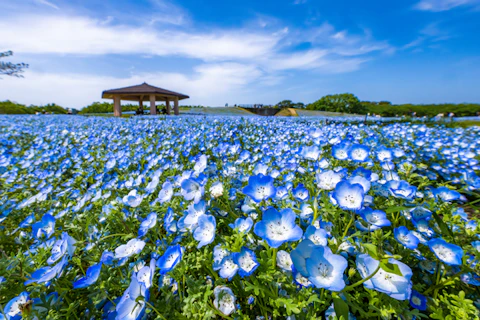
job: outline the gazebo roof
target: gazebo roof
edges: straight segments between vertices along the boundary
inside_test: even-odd
[[[189,96],[161,88],[150,85],[144,82],[143,84],[121,88],[103,91],[102,96],[103,99],[113,99],[113,95],[122,95],[122,100],[135,100],[142,99],[149,100],[149,95],[152,94],[163,97],[167,98],[176,97],[180,100],[189,98]]]

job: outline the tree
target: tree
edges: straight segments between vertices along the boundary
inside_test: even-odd
[[[301,102],[297,102],[299,103],[295,103],[293,106],[293,108],[299,109],[303,109],[305,108],[305,104]]]
[[[22,77],[21,73],[25,70],[22,69],[28,68],[28,64],[22,63],[15,64],[10,62],[0,62],[0,75],[6,75],[11,76]],[[13,51],[9,51],[5,52],[0,52],[0,58],[8,57],[13,55]]]
[[[303,108],[305,107],[304,103],[301,102],[295,103],[290,100],[284,100],[276,104],[276,107],[281,108]]]
[[[280,108],[292,108],[294,104],[291,100],[284,100],[280,102],[275,105]]]
[[[325,96],[313,103],[308,105],[306,109],[315,110],[337,112],[350,113],[365,114],[366,110],[365,106],[361,104],[360,100],[354,95],[349,93],[340,94],[330,95]]]

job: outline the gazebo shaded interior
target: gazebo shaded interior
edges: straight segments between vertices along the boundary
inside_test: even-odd
[[[174,104],[174,114],[179,115],[178,102],[179,100],[188,99],[189,96],[147,84],[148,83],[144,83],[139,85],[103,91],[102,96],[103,99],[114,99],[114,116],[118,117],[122,115],[121,104],[121,100],[132,101],[138,101],[140,109],[143,109],[143,101],[150,101],[150,115],[156,115],[156,102],[158,101],[165,102],[167,114],[171,114],[170,103],[172,100]]]

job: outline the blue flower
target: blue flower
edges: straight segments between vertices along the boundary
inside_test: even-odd
[[[439,238],[428,240],[428,245],[430,249],[435,255],[438,259],[450,266],[457,266],[462,265],[463,252],[462,248],[456,245],[448,243],[445,240]]]
[[[348,153],[348,155],[350,159],[356,162],[363,162],[368,158],[370,151],[370,150],[367,146],[360,144],[354,144],[349,148]]]
[[[136,277],[139,283],[141,283],[145,285],[146,289],[148,289],[151,287],[155,270],[156,264],[156,259],[152,258],[149,265],[144,266],[136,273]]]
[[[388,260],[389,263],[396,264],[399,268],[402,276],[392,273],[387,272],[380,268],[372,278],[364,282],[364,287],[370,289],[382,292],[397,300],[406,300],[410,298],[412,285],[411,280],[412,274],[412,270],[405,264],[392,258]],[[374,259],[367,254],[362,254],[357,257],[356,262],[357,268],[363,279],[364,278],[369,277],[377,268],[379,266],[380,262]]]
[[[328,170],[330,171],[326,171],[319,173],[316,174],[316,181],[318,188],[325,190],[333,190],[336,186],[342,179],[342,175],[332,170]]]
[[[33,237],[37,239],[42,237],[43,236],[44,236],[48,239],[54,233],[55,229],[55,218],[51,215],[47,213],[47,214],[43,215],[42,219],[32,225],[32,231]]]
[[[233,229],[239,230],[238,231],[246,234],[247,233],[250,231],[253,225],[253,221],[251,217],[244,218],[241,217],[236,219],[234,224],[229,224],[229,226]]]
[[[179,245],[174,245],[176,246],[172,246],[168,247],[164,254],[161,256],[157,262],[157,266],[160,270],[160,274],[165,274],[169,272],[175,268],[178,263],[182,260],[183,252],[184,248]]]
[[[35,222],[35,216],[36,215],[32,214],[28,216],[19,224],[20,229],[21,228],[25,228],[29,226],[33,223]]]
[[[373,231],[382,227],[390,226],[392,224],[391,223],[388,219],[385,212],[380,210],[373,210],[370,208],[365,208],[360,211],[359,210],[359,214],[362,218],[364,220],[370,225],[369,230]]]
[[[371,181],[366,178],[362,176],[354,176],[351,178],[347,180],[352,184],[360,184],[363,188],[365,193],[366,193],[370,190],[371,186]]]
[[[326,246],[328,243],[328,236],[327,231],[321,228],[317,228],[313,225],[309,225],[304,235],[304,238],[310,240],[316,245]]]
[[[46,283],[50,281],[61,274],[68,262],[67,260],[67,256],[64,256],[61,261],[56,264],[55,266],[51,267],[44,267],[37,270],[31,274],[29,280],[25,281],[24,284],[25,286],[32,283]]]
[[[197,246],[198,249],[206,245],[212,243],[215,237],[216,227],[216,220],[214,216],[208,215],[201,215],[198,219],[198,225],[194,231],[193,236],[195,240],[200,241]]]
[[[16,297],[12,299],[5,305],[4,312],[8,320],[15,320],[23,318],[22,316],[21,318],[22,311],[22,307],[27,304],[27,302],[31,300],[28,292],[22,292]],[[0,315],[1,317],[1,312]]]
[[[231,253],[230,251],[224,248],[223,248],[221,244],[218,244],[214,247],[213,252],[213,268],[214,270],[218,270],[221,268],[221,264],[224,258],[230,255]]]
[[[177,230],[177,224],[175,220],[174,219],[174,213],[173,209],[169,207],[164,217],[164,227],[167,232],[167,234],[171,234],[176,232]]]
[[[216,308],[222,313],[227,316],[234,312],[236,307],[235,304],[236,298],[231,289],[225,286],[217,286],[214,290],[214,297],[215,295],[214,304],[215,308]]]
[[[233,259],[235,263],[239,266],[238,272],[241,277],[249,276],[258,268],[259,264],[253,251],[245,247],[242,247],[241,252],[237,252],[233,254]]]
[[[149,293],[144,284],[138,281],[135,276],[133,276],[129,287],[125,291],[120,300],[116,306],[116,313],[117,311],[116,319],[129,320],[138,320],[142,318],[145,312],[146,301],[148,301]],[[144,297],[144,299],[137,299],[140,297]]]
[[[317,160],[321,152],[321,151],[317,146],[313,145],[311,146],[305,146],[300,149],[299,155],[308,160],[313,160],[313,161]]]
[[[101,262],[106,265],[112,265],[115,258],[114,259],[114,254],[112,252],[105,250],[102,254],[100,261]]]
[[[89,267],[86,271],[86,276],[81,278],[73,283],[73,288],[76,289],[88,287],[96,282],[100,274],[101,269],[102,265],[102,262],[96,264]]]
[[[138,207],[141,203],[143,199],[143,196],[138,194],[136,189],[129,191],[128,195],[124,196],[122,200],[124,204],[133,208],[134,208]]]
[[[76,241],[65,232],[63,232],[60,239],[55,242],[52,248],[51,253],[52,255],[48,258],[47,262],[48,264],[52,264],[59,260],[61,258],[62,258],[67,252],[70,257],[73,256],[76,247],[75,246]]]
[[[426,297],[422,295],[418,292],[416,290],[412,290],[412,293],[410,299],[410,304],[412,307],[422,311],[425,311],[427,308],[427,301]]]
[[[199,201],[202,197],[204,193],[204,186],[199,183],[196,179],[193,178],[189,178],[184,180],[181,184],[181,194],[184,196],[185,200],[194,200],[195,203]]]
[[[308,280],[318,288],[324,288],[333,291],[341,291],[345,286],[345,282],[343,276],[344,272],[348,265],[347,261],[343,256],[332,253],[331,249],[327,246],[316,246],[311,253],[310,257],[306,259],[306,269],[308,273]]]
[[[230,280],[235,276],[238,271],[239,267],[235,262],[234,258],[234,254],[230,254],[226,256],[222,259],[222,260],[217,267],[217,270],[219,270],[219,274],[222,278]]]
[[[399,198],[407,200],[413,200],[416,194],[417,190],[416,186],[411,186],[408,182],[401,180],[400,181],[396,180],[391,180],[386,183],[386,187],[390,194],[396,198]]]
[[[380,161],[384,161],[391,160],[393,156],[392,151],[391,149],[387,148],[384,146],[379,146],[376,150],[377,159]]]
[[[159,193],[157,198],[158,202],[159,202],[162,204],[166,202],[170,201],[173,195],[173,188],[172,184],[168,181],[167,181],[163,183],[162,188]]]
[[[140,227],[138,231],[138,235],[139,237],[143,237],[148,231],[148,230],[152,228],[156,225],[157,219],[157,214],[153,212],[152,212],[141,222]]]
[[[125,244],[120,246],[115,249],[115,258],[118,259],[127,258],[133,255],[133,254],[137,254],[141,252],[145,246],[145,242],[141,240],[135,238],[130,240]]]
[[[404,226],[400,226],[400,227],[394,229],[394,236],[397,241],[401,244],[407,248],[412,250],[417,248],[418,244],[419,244],[419,240],[408,228]]]
[[[332,194],[332,198],[335,200],[337,205],[341,208],[345,210],[351,210],[353,211],[361,209],[363,207],[364,195],[364,191],[363,187],[359,184],[352,184],[347,181],[341,181],[336,185],[335,189]]]
[[[337,159],[340,160],[347,160],[349,156],[349,152],[350,146],[348,142],[346,141],[342,141],[342,142],[333,146],[332,147],[332,156]]]
[[[293,263],[291,257],[289,253],[283,250],[279,250],[277,253],[277,266],[281,268],[283,270],[287,272],[291,272],[292,271]]]
[[[206,210],[206,204],[204,200],[200,200],[199,202],[190,204],[187,210],[187,214],[180,218],[177,224],[178,229],[181,231],[185,229],[187,229],[191,230],[196,228],[198,221],[199,217],[205,214]]]
[[[276,192],[275,188],[273,184],[273,178],[270,176],[266,176],[262,174],[258,174],[249,178],[248,185],[243,189],[243,193],[247,195],[253,199],[257,203],[261,202],[262,200],[266,200],[274,196]]]
[[[309,193],[307,189],[305,188],[303,184],[299,184],[292,192],[294,197],[299,201],[306,201],[309,197]]]
[[[265,211],[264,211],[262,220],[254,225],[254,233],[258,236],[267,241],[268,245],[273,248],[277,248],[287,241],[298,241],[302,236],[303,232],[301,228],[295,224],[296,215],[290,208],[284,209],[279,212],[274,207],[270,207]]]
[[[441,186],[443,187],[436,188],[432,188],[431,191],[433,195],[437,198],[442,200],[446,202],[457,201],[464,201],[467,199],[457,191]]]

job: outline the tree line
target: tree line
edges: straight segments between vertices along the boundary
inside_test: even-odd
[[[34,105],[27,106],[22,104],[19,104],[8,100],[6,101],[0,101],[0,114],[34,114],[39,113],[62,114],[68,114],[69,110],[62,107],[53,103],[48,104],[40,106]],[[70,112],[75,113],[76,109],[70,109]]]
[[[370,101],[361,101],[354,95],[350,93],[327,95],[305,107],[309,110],[314,110],[336,112],[356,114],[365,114],[387,116],[387,117],[396,116],[400,116],[433,117],[439,114],[444,114],[446,117],[450,112],[457,116],[473,116],[480,115],[480,104],[470,103],[452,104],[454,103],[434,104],[393,104],[387,101],[374,102]]]

